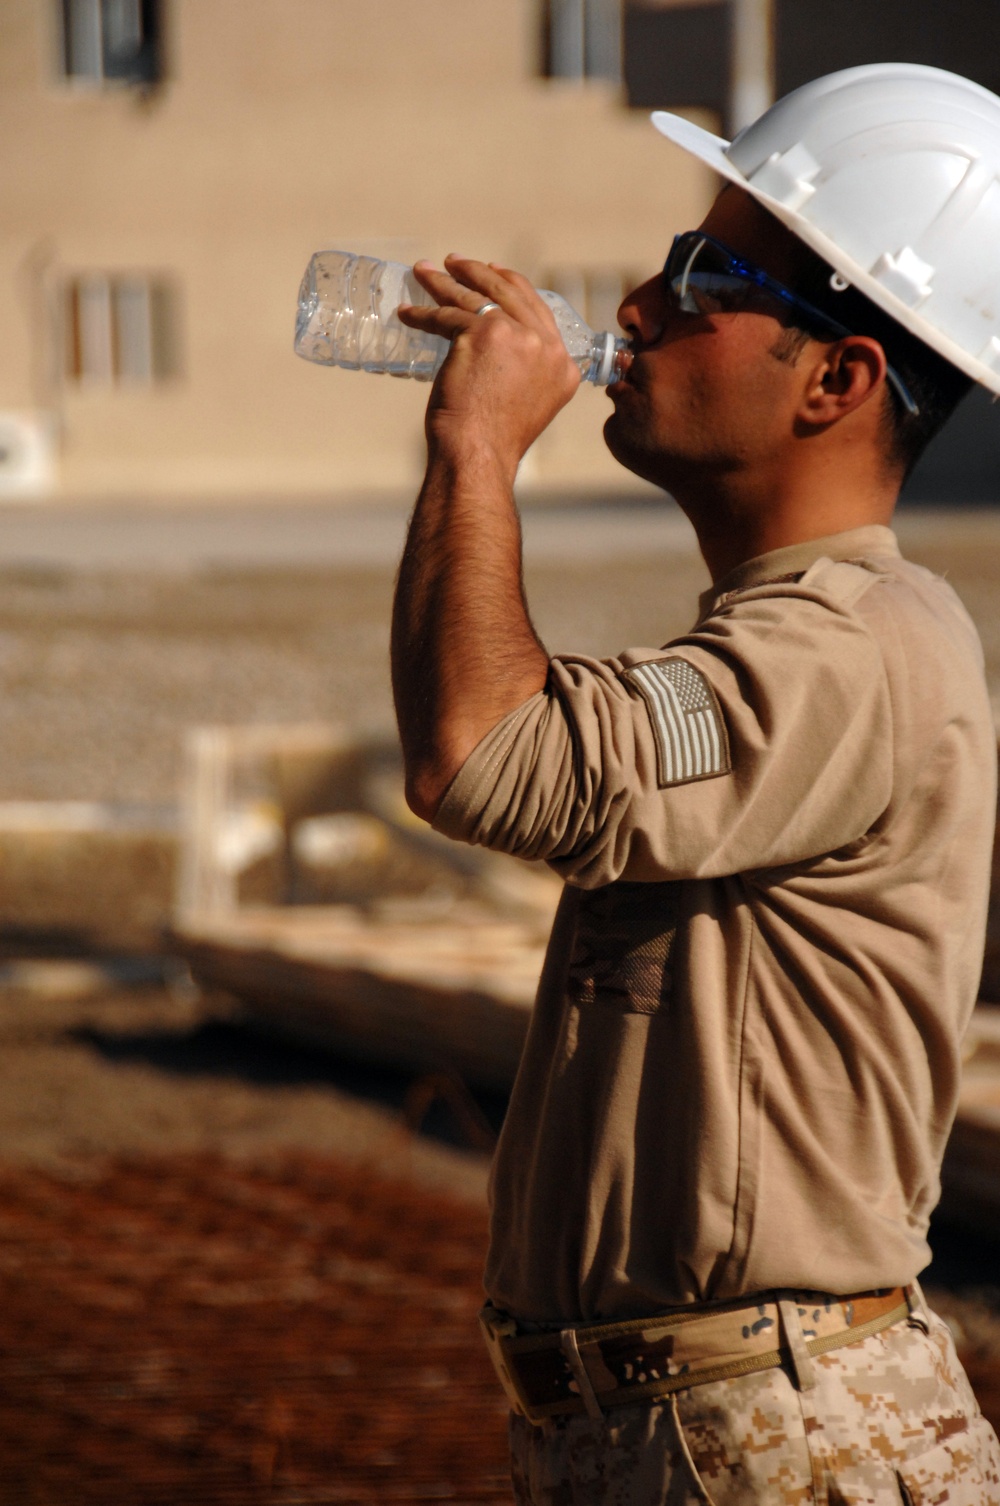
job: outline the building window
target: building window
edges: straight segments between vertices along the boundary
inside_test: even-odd
[[[622,0],[544,0],[542,20],[543,30],[543,72],[548,77],[580,80],[598,78],[620,82],[622,70]]]
[[[541,285],[561,294],[595,331],[602,332],[608,329],[618,333],[617,310],[624,296],[646,279],[646,274],[627,269],[608,267],[584,269],[562,266],[550,269],[542,278]]]
[[[728,118],[732,81],[731,55],[734,9],[726,0],[686,0],[682,3],[665,4],[646,2],[629,4],[625,7],[623,33],[623,72],[627,103],[634,108],[665,108],[692,107],[710,110],[719,117],[718,131],[723,129]]]
[[[149,385],[177,374],[176,346],[176,291],[166,280],[134,274],[86,274],[68,281],[65,292],[65,374],[71,382],[96,386]]]
[[[65,78],[101,85],[111,83],[146,85],[156,82],[161,74],[159,0],[61,0],[62,26],[62,65]]]

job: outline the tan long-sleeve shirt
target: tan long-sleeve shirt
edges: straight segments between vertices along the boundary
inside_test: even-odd
[[[901,558],[891,531],[875,525],[775,552],[744,564],[705,595],[692,632],[662,649],[631,650],[607,662],[564,656],[552,661],[548,686],[492,729],[453,780],[434,824],[450,836],[550,862],[567,881],[494,1170],[492,1238],[485,1284],[495,1304],[525,1319],[579,1321],[649,1314],[665,1307],[785,1286],[846,1293],[908,1281],[927,1263],[926,1225],[939,1193],[939,1164],[956,1105],[960,1041],[973,1006],[981,965],[995,798],[995,739],[976,631],[947,584]]]

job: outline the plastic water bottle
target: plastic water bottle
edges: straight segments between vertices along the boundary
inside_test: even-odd
[[[434,301],[415,279],[409,266],[331,249],[313,255],[300,287],[294,349],[299,356],[316,363],[428,381],[433,379],[451,347],[445,338],[404,326],[396,315],[400,303],[433,307]],[[596,334],[559,294],[548,290],[537,290],[552,311],[568,351],[586,381],[603,386],[618,379],[618,355],[629,346],[627,340],[609,331]]]

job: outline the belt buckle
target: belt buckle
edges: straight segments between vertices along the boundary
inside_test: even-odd
[[[480,1311],[478,1318],[489,1356],[501,1385],[514,1412],[532,1422],[538,1421],[533,1415],[528,1401],[521,1391],[513,1374],[507,1363],[506,1341],[517,1336],[517,1325],[512,1319],[489,1304]]]

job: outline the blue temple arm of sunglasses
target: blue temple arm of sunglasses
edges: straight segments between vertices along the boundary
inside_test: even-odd
[[[702,247],[707,241],[728,258],[732,270],[740,277],[767,290],[791,308],[810,316],[817,326],[826,328],[838,339],[849,337],[854,332],[787,288],[762,270],[744,261],[712,237],[705,235],[699,237],[679,276],[685,282]],[[907,412],[912,416],[917,416],[920,410],[908,388],[891,364],[887,363],[886,380]],[[669,285],[674,281],[670,274],[670,265],[676,245],[686,237],[678,236],[664,266],[664,273]]]

